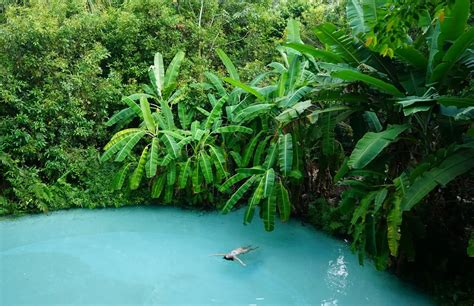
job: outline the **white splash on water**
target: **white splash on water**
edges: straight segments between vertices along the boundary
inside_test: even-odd
[[[346,263],[344,259],[344,255],[339,255],[335,261],[333,260],[329,261],[326,280],[328,287],[333,288],[339,293],[345,294],[345,290],[348,285],[348,278],[349,274],[348,269]]]

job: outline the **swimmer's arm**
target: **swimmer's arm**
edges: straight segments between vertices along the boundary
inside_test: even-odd
[[[234,257],[242,266],[246,266],[246,264],[241,261],[237,256],[234,256]]]
[[[227,254],[225,254],[211,254],[208,256],[223,256]]]

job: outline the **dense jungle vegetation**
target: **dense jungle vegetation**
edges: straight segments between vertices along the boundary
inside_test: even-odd
[[[245,207],[244,224],[251,222],[257,212],[267,232],[293,216],[340,237],[348,238],[362,265],[369,257],[379,270],[388,269],[435,294],[442,304],[474,304],[474,164],[474,34],[471,0],[440,1],[350,0],[346,1],[200,0],[32,0],[28,1],[4,1],[0,6],[0,214],[34,213],[76,207],[92,208],[146,203],[216,209],[226,213],[237,207]]]

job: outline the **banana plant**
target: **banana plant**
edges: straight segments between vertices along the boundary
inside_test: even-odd
[[[242,81],[235,66],[222,49],[217,51],[229,75],[222,80],[213,73],[205,73],[208,81],[205,85],[217,95],[229,95],[229,104],[226,109],[226,117],[233,124],[249,126],[255,131],[251,136],[244,147],[240,145],[230,152],[237,172],[219,187],[221,192],[228,192],[234,188],[236,189],[222,208],[222,213],[228,213],[249,192],[250,198],[244,217],[244,224],[250,223],[254,215],[254,210],[259,207],[266,231],[274,230],[277,207],[282,221],[287,221],[292,210],[288,185],[293,180],[302,179],[303,167],[301,145],[293,127],[299,119],[306,119],[304,114],[312,107],[311,101],[302,99],[309,95],[314,76],[308,69],[309,63],[300,53],[282,46],[279,50],[283,60],[282,63],[274,62],[269,65],[272,71],[261,74],[247,84]],[[298,23],[294,20],[288,22],[288,41],[301,42]]]
[[[474,41],[474,30],[469,24],[470,0],[456,0],[444,7],[445,16],[436,15],[420,30],[418,36],[390,54],[390,58],[380,56],[380,48],[370,32],[374,25],[381,26],[382,20],[377,19],[379,6],[383,6],[383,2],[360,0],[348,0],[347,17],[352,29],[352,36],[346,30],[327,23],[316,27],[316,35],[325,48],[318,48],[298,42],[290,42],[286,46],[300,52],[313,64],[313,72],[317,81],[313,83],[312,101],[333,102],[332,108],[349,107],[351,112],[349,121],[355,147],[349,149],[349,155],[336,176],[336,180],[345,179],[340,183],[350,188],[343,192],[339,207],[344,214],[352,215],[351,230],[354,240],[354,249],[360,250],[361,260],[365,251],[374,256],[378,267],[385,267],[389,261],[389,255],[398,256],[400,241],[406,241],[401,245],[408,246],[411,235],[403,225],[414,218],[403,218],[411,213],[436,186],[443,185],[473,168],[467,157],[473,157],[469,147],[472,140],[474,100],[469,95],[468,84],[465,80],[472,77],[472,49]],[[398,148],[403,150],[401,154],[387,154],[386,148]],[[438,162],[426,163],[436,155]],[[413,251],[405,248],[405,254]]]
[[[184,103],[178,103],[177,107],[173,108],[180,94],[176,81],[184,56],[183,52],[178,52],[164,73],[163,59],[160,53],[155,54],[155,64],[150,69],[150,75],[151,86],[145,85],[144,88],[147,93],[138,93],[121,99],[129,106],[110,118],[108,125],[119,124],[129,122],[131,118],[138,117],[141,121],[137,127],[127,128],[116,133],[106,145],[100,161],[104,162],[115,156],[115,161],[124,163],[123,167],[116,175],[114,182],[114,189],[121,189],[127,177],[130,173],[129,188],[133,190],[138,188],[144,175],[151,180],[151,197],[156,198],[162,198],[165,203],[170,203],[178,190],[187,190],[191,186],[192,193],[197,194],[207,190],[206,186],[212,186],[219,183],[228,176],[226,157],[222,144],[222,138],[229,133],[253,133],[252,129],[238,125],[224,125],[222,118],[222,110],[228,98],[226,94],[218,100],[213,98],[211,102],[212,109],[206,113],[206,118],[202,121],[193,120],[193,112],[189,112]],[[133,159],[133,150],[141,140],[145,143],[135,168],[131,171],[132,162],[127,161]]]
[[[416,233],[407,233],[406,228],[416,228],[413,218],[404,219],[403,214],[412,210],[435,188],[445,186],[455,178],[470,171],[474,166],[474,142],[449,146],[438,150],[428,156],[414,168],[405,170],[395,177],[391,177],[384,169],[385,163],[377,163],[377,159],[388,160],[388,156],[393,153],[386,150],[400,139],[400,135],[407,132],[409,127],[405,125],[391,126],[382,132],[366,134],[357,144],[355,149],[340,170],[335,178],[342,185],[351,187],[342,194],[340,208],[341,212],[345,213],[353,211],[350,230],[353,235],[353,250],[358,252],[361,263],[366,253],[375,257],[377,268],[384,269],[387,265],[389,255],[396,257],[399,253],[399,247],[402,243],[404,247],[404,254],[410,258],[414,259],[414,251],[413,247]]]

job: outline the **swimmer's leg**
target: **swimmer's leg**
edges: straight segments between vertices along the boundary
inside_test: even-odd
[[[258,246],[254,247],[251,246],[253,245],[248,245],[250,246],[247,246],[243,248],[244,250],[245,251],[242,253],[247,253],[251,251],[255,250],[259,248]]]
[[[241,260],[236,256],[234,256],[234,260],[235,258],[242,266],[246,266],[246,264],[241,261],[243,260]]]

